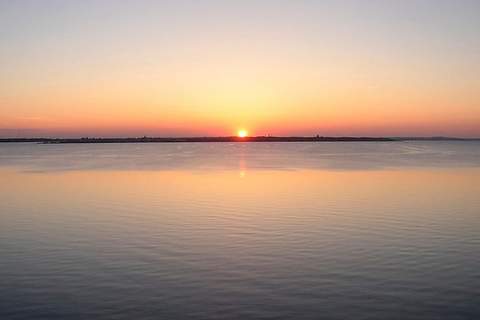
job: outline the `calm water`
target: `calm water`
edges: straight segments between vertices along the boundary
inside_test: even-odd
[[[147,144],[75,145],[0,144],[0,319],[480,319],[480,142],[423,142],[357,143]]]

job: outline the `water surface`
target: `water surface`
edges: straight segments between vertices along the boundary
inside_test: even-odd
[[[81,145],[0,144],[0,319],[351,319],[480,319],[480,142],[356,142],[349,143],[204,143]]]

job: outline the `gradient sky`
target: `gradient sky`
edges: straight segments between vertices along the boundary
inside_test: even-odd
[[[480,1],[406,0],[309,1],[305,0],[171,1],[26,1],[0,0],[0,136],[134,136],[231,135],[244,128],[254,135],[419,135],[480,136]]]

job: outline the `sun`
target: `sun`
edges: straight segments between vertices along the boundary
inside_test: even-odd
[[[248,132],[249,131],[242,129],[238,131],[238,137],[243,138],[244,138],[248,136]]]

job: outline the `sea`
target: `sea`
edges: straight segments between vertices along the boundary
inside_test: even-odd
[[[387,319],[480,319],[480,141],[394,141],[390,142],[166,143],[70,144],[0,143],[0,319]]]

